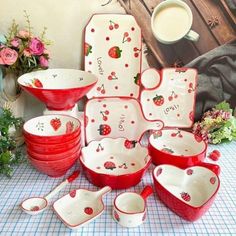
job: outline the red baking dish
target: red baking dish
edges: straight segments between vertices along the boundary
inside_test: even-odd
[[[88,146],[83,148],[81,153],[80,162],[84,170],[86,176],[91,183],[97,186],[101,187],[105,186],[109,186],[113,189],[125,189],[138,184],[145,173],[151,162],[151,159],[146,148],[141,146],[138,142],[134,141],[130,141],[124,138],[118,138],[114,139],[110,138],[105,138],[99,141],[94,141],[90,142]]]
[[[207,149],[207,145],[205,141],[204,141],[199,137],[190,132],[185,131],[176,129],[163,129],[163,130],[155,132],[150,136],[149,140],[148,151],[149,149],[149,154],[152,158],[153,163],[156,165],[169,164],[177,166],[181,168],[185,168],[199,164],[205,159]]]
[[[154,169],[153,174],[153,179],[157,194],[161,201],[174,212],[181,217],[188,221],[196,221],[205,214],[213,203],[219,189],[220,185],[220,180],[217,174],[207,168],[200,166],[196,166],[185,169],[181,169],[172,165],[159,165]]]

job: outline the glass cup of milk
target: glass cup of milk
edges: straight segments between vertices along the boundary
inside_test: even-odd
[[[157,5],[154,10],[152,16],[151,21],[151,25],[152,31],[157,40],[162,43],[167,44],[171,44],[176,42],[183,38],[193,41],[197,41],[199,39],[199,35],[195,31],[191,30],[193,18],[192,12],[189,6],[184,2],[180,0],[166,0]]]

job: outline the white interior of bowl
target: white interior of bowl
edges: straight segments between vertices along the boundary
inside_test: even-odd
[[[82,155],[81,159],[86,167],[98,173],[113,175],[118,175],[129,174],[134,173],[144,168],[150,160],[150,156],[148,156],[148,152],[147,148],[143,147],[138,143],[135,144],[135,147],[131,148],[126,148],[125,145],[126,138],[119,138],[115,139],[109,138],[105,138],[100,141],[93,141],[86,147],[82,148]]]
[[[130,192],[125,193],[121,194],[115,199],[115,205],[117,208],[117,209],[126,213],[136,213],[141,212],[145,210],[145,204],[144,200],[139,194]]]
[[[179,199],[189,205],[195,207],[199,207],[206,203],[216,192],[220,183],[219,184],[219,179],[215,173],[204,167],[197,166],[189,168],[183,170],[177,167],[170,165],[160,165],[155,168],[154,173],[154,178],[166,189],[172,194]]]
[[[73,194],[71,193],[64,196],[55,202],[53,206],[56,212],[64,222],[70,226],[77,226],[86,222],[97,216],[102,212],[104,207],[103,206],[102,202],[98,199],[96,193],[82,189],[78,189],[80,190],[74,190]]]
[[[156,69],[155,69],[152,68],[147,70],[142,73],[141,82],[143,86],[147,89],[152,89],[156,87],[160,82],[161,78],[160,79],[160,75]]]
[[[67,89],[84,87],[92,84],[96,82],[97,80],[96,76],[90,73],[84,71],[73,69],[48,69],[46,70],[42,70],[24,74],[20,78],[19,76],[18,82],[19,84],[27,87],[31,87],[41,89]],[[35,83],[35,79],[39,80]],[[39,83],[38,81],[40,81],[40,85],[39,87]]]
[[[198,138],[200,137],[195,137],[192,133],[175,129],[165,129],[155,134],[155,133],[151,135],[149,140],[151,145],[156,149],[160,151],[166,152],[173,155],[178,156],[190,156],[199,154],[203,152],[206,148],[206,143],[201,139]]]
[[[32,119],[26,122],[23,127],[26,132],[34,135],[43,136],[54,136],[67,134],[71,133],[80,128],[80,121],[75,118],[70,116],[62,115],[47,115],[43,116],[40,116]]]

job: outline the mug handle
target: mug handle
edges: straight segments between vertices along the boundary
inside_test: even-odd
[[[191,30],[183,37],[185,38],[192,41],[198,41],[198,40],[200,36],[199,34],[192,30]]]

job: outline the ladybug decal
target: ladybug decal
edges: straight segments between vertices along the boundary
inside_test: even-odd
[[[106,169],[112,170],[116,168],[116,167],[115,163],[111,162],[112,161],[108,161],[104,163],[105,170]]]
[[[189,202],[191,199],[190,195],[188,193],[184,192],[181,193],[181,198],[185,201]]]

